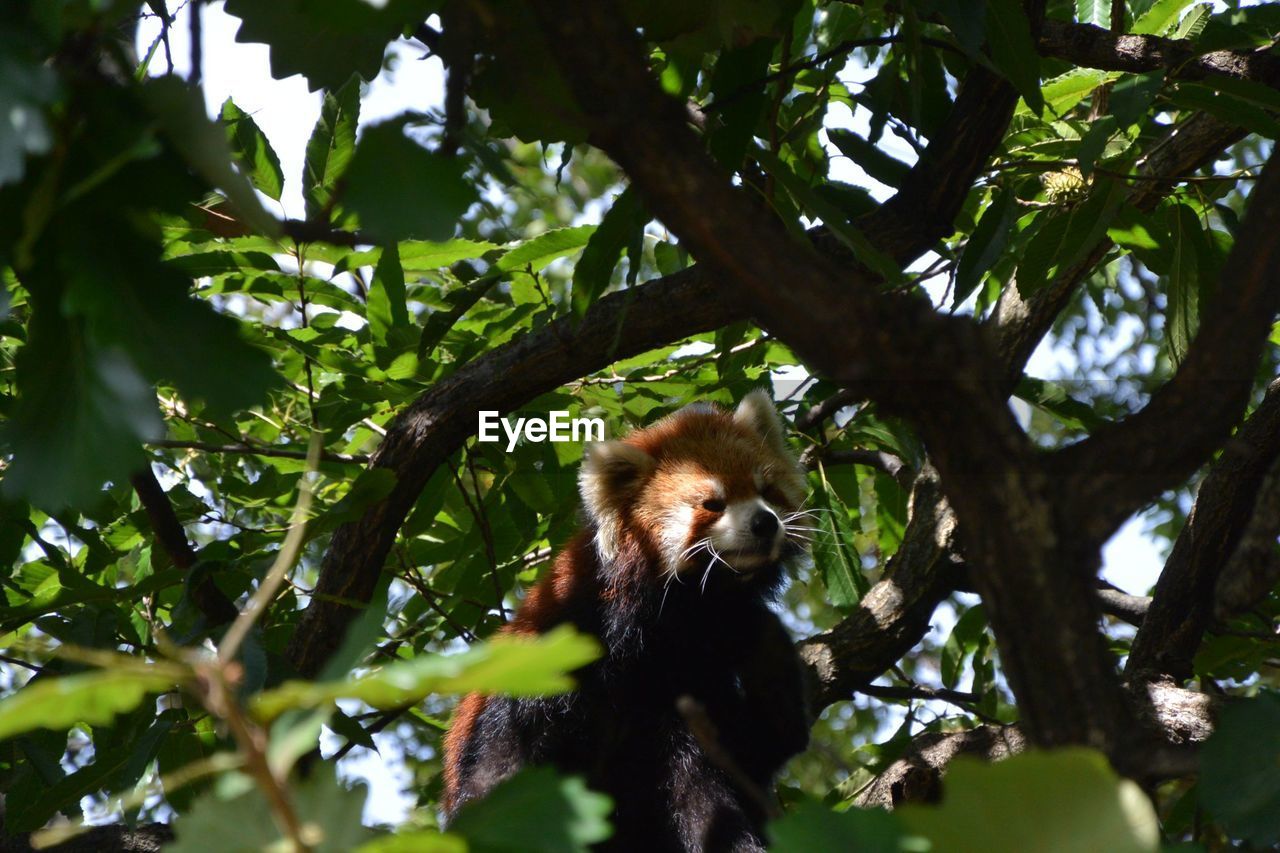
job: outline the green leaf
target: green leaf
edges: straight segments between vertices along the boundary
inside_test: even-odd
[[[1171,102],[1182,109],[1205,111],[1232,124],[1240,125],[1250,131],[1272,139],[1280,138],[1280,123],[1265,109],[1253,101],[1228,92],[1225,88],[1214,84],[1179,82],[1169,96]]]
[[[1177,23],[1184,9],[1190,5],[1194,0],[1157,0],[1152,6],[1134,22],[1130,32],[1139,35],[1166,35]]]
[[[397,329],[408,329],[410,324],[406,305],[405,280],[397,248],[394,244],[382,252],[368,290],[367,303],[367,317],[371,336],[377,349],[384,349],[388,346],[390,333]]]
[[[1056,417],[1067,426],[1072,428],[1092,430],[1106,422],[1089,405],[1071,397],[1061,385],[1054,382],[1033,377],[1024,376],[1019,382],[1015,394],[1019,398],[1048,412]]]
[[[5,117],[0,123],[0,187],[21,180],[25,172],[25,161],[28,155],[39,155],[47,151],[53,142],[53,135],[45,119],[44,108],[57,95],[58,81],[54,68],[26,59],[17,47],[6,42],[0,50],[0,116]]]
[[[380,837],[357,848],[356,853],[468,853],[469,849],[466,840],[455,834],[426,830],[414,831],[410,830],[393,835]]]
[[[757,146],[754,155],[762,168],[777,179],[795,200],[813,214],[822,219],[823,224],[843,243],[851,250],[858,261],[881,276],[887,282],[895,282],[901,279],[902,272],[898,264],[888,255],[875,248],[860,230],[850,223],[838,209],[824,200],[785,163],[772,152]]]
[[[869,588],[869,582],[863,574],[859,557],[853,548],[854,533],[850,524],[848,508],[820,473],[818,484],[813,493],[813,504],[818,513],[816,523],[820,535],[815,538],[812,553],[815,565],[823,579],[830,603],[836,607],[847,608],[855,606]]]
[[[771,853],[830,853],[834,851],[857,851],[861,853],[898,853],[904,849],[902,827],[894,815],[882,809],[864,809],[852,807],[842,812],[835,811],[819,803],[806,799],[800,801],[782,817],[768,824]]]
[[[389,0],[375,3],[352,0],[274,0],[264,3],[253,0],[228,0],[224,11],[242,20],[236,38],[237,42],[261,42],[269,45],[272,76],[281,79],[297,74],[305,74],[311,89],[340,87],[355,72],[370,82],[379,74],[386,45],[410,26],[421,23],[441,5],[435,0]]]
[[[584,246],[596,229],[596,225],[586,225],[551,230],[518,245],[502,256],[497,263],[498,269],[509,272],[528,270],[535,273],[540,271],[553,261],[567,255]]]
[[[171,691],[175,685],[174,674],[166,670],[148,671],[140,661],[137,668],[114,668],[58,677],[39,677],[0,702],[0,741],[38,728],[64,730],[82,722],[95,725],[109,724],[117,715],[137,708],[148,694]]]
[[[158,439],[165,431],[157,411],[154,392],[124,351],[114,347],[99,347],[86,337],[82,324],[73,324],[47,310],[37,310],[31,320],[29,341],[17,355],[18,404],[3,434],[14,456],[0,485],[6,498],[24,498],[45,509],[82,505],[96,497],[104,481],[126,478],[143,460],[140,441]]]
[[[1039,57],[1031,34],[1029,22],[1019,0],[987,0],[987,27],[993,63],[1020,93],[1030,109],[1038,115],[1043,111],[1044,101],[1041,95],[1039,75]]]
[[[843,128],[832,128],[827,131],[828,137],[841,153],[848,157],[874,179],[891,187],[898,187],[911,169],[908,165],[885,153],[881,149],[850,130]]]
[[[464,837],[468,844],[481,850],[517,853],[574,853],[587,850],[588,845],[607,839],[613,833],[608,820],[613,804],[608,796],[588,790],[579,777],[559,777],[551,768],[531,766],[498,785],[482,799],[470,801],[461,808],[450,825],[450,833]]]
[[[1134,782],[1117,777],[1101,754],[1086,748],[1070,748],[1050,752],[1030,751],[992,764],[962,755],[950,764],[945,781],[941,806],[908,805],[895,812],[911,832],[925,836],[935,849],[965,853],[1019,853],[1030,850],[1052,850],[1056,853],[1154,853],[1159,850],[1158,821],[1148,798]]]
[[[228,796],[217,789],[200,796],[187,813],[180,815],[173,824],[176,840],[164,846],[165,853],[207,853],[211,851],[257,851],[290,849],[283,840],[265,796],[255,785],[223,787],[223,791],[236,792]],[[315,853],[347,853],[369,840],[373,833],[360,822],[367,794],[363,783],[348,789],[335,778],[333,771],[322,766],[313,769],[307,777],[289,785],[290,801],[299,819],[316,838],[308,838]]]
[[[634,188],[629,188],[616,198],[596,230],[590,235],[581,257],[574,269],[572,285],[572,308],[575,316],[581,318],[609,285],[613,271],[623,250],[632,242],[636,231],[642,231],[649,218]]]
[[[144,98],[172,143],[195,172],[224,193],[243,221],[257,233],[273,236],[280,232],[279,223],[263,207],[248,180],[233,167],[231,147],[225,130],[208,117],[200,92],[176,77],[168,76],[149,81],[143,89]]]
[[[1017,214],[1016,195],[1009,190],[996,190],[990,203],[983,212],[963,250],[957,268],[953,305],[958,306],[977,288],[983,277],[1001,256],[1009,240]]]
[[[1110,29],[1110,16],[1111,0],[1076,0],[1076,18],[1079,23],[1090,24],[1106,29]]]
[[[1163,87],[1165,75],[1164,69],[1141,74],[1123,75],[1113,85],[1109,99],[1109,113],[1115,117],[1122,129],[1126,129],[1143,120],[1155,97]]]
[[[451,290],[445,297],[450,309],[432,312],[423,325],[417,348],[418,359],[426,358],[438,345],[451,328],[497,284],[507,275],[502,270],[496,270],[462,286]]]
[[[1080,142],[1076,158],[1082,177],[1088,178],[1092,173],[1097,160],[1102,154],[1110,140],[1118,131],[1118,123],[1114,115],[1106,115],[1093,122]]]
[[[227,129],[228,139],[234,153],[254,186],[268,196],[279,201],[283,185],[283,174],[278,156],[263,133],[250,115],[244,112],[228,97],[222,106],[221,119]]]
[[[406,706],[434,693],[463,693],[478,691],[521,696],[544,695],[564,692],[574,688],[568,673],[596,659],[601,651],[595,639],[563,626],[535,638],[506,634],[461,654],[448,656],[427,655],[387,665],[369,675],[348,681],[323,683],[292,681],[256,696],[252,702],[255,713],[264,718],[273,718],[285,710],[314,707],[343,698],[358,699],[380,709]]]
[[[491,242],[461,239],[434,242],[428,241],[402,241],[398,248],[402,267],[407,272],[429,271],[444,268],[460,261],[478,258],[491,251],[498,249],[498,245]]]
[[[1170,235],[1171,249],[1166,318],[1166,333],[1171,356],[1176,364],[1182,362],[1198,329],[1200,313],[1200,276],[1197,239],[1204,227],[1199,218],[1187,204],[1170,204],[1166,211],[1166,222]]]
[[[1213,3],[1204,2],[1196,4],[1183,18],[1171,37],[1176,40],[1186,39],[1193,40],[1198,38],[1206,27],[1211,17],[1213,8]]]
[[[940,673],[944,687],[953,688],[957,685],[961,674],[964,660],[975,651],[986,630],[987,622],[984,607],[980,604],[969,608],[957,621],[944,645],[941,657]]]
[[[706,137],[708,149],[717,161],[732,172],[739,169],[767,102],[767,86],[761,82],[767,75],[770,61],[777,43],[777,39],[758,39],[743,46],[724,50],[715,64],[710,84],[715,121]]]
[[[366,128],[344,176],[344,204],[359,216],[361,227],[374,238],[385,241],[408,239],[442,240],[452,236],[458,221],[477,197],[474,186],[463,179],[463,163],[430,152],[404,135],[402,122],[393,121]]]
[[[1055,212],[1040,225],[1039,229],[1029,242],[1017,270],[1016,284],[1020,293],[1026,297],[1053,281],[1060,272],[1067,270],[1087,256],[1101,238],[1124,198],[1124,191],[1117,181],[1099,180],[1095,184],[1087,199],[1068,211]]]
[[[319,117],[306,145],[302,184],[306,215],[308,221],[317,221],[330,210],[336,183],[347,167],[355,150],[360,108],[360,80],[353,77],[337,90],[325,92]]]
[[[1045,81],[1041,91],[1044,102],[1055,115],[1063,115],[1095,91],[1097,87],[1118,76],[1117,74],[1088,68],[1076,68]],[[1024,102],[1017,107],[1019,112],[1031,113],[1030,107]]]
[[[1201,800],[1204,806],[1226,826],[1232,836],[1244,839],[1262,849],[1280,842],[1280,696],[1270,692],[1265,692],[1250,700],[1229,703],[1223,710],[1214,733],[1201,748]]]

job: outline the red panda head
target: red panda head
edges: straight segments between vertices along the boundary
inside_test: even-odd
[[[746,578],[759,568],[775,566],[805,538],[800,508],[806,493],[805,477],[785,442],[785,430],[771,401],[763,391],[749,393],[733,412],[706,405],[690,406],[622,440],[589,444],[579,479],[586,511],[595,523],[597,548],[605,561],[613,560],[624,534],[638,540],[659,558],[664,576],[696,575],[717,569]]]

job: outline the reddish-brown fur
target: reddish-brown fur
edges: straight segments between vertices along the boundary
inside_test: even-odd
[[[538,634],[566,621],[598,635],[606,646],[607,659],[582,670],[579,691],[563,699],[515,700],[471,694],[460,703],[444,742],[444,809],[448,816],[467,798],[478,796],[525,761],[546,761],[588,776],[588,782],[610,793],[618,804],[619,833],[611,843],[612,849],[718,850],[721,839],[733,839],[732,849],[758,850],[758,816],[690,740],[674,707],[674,696],[690,693],[707,704],[728,748],[757,783],[766,785],[781,761],[798,750],[808,736],[798,666],[785,632],[763,602],[781,580],[777,561],[748,571],[722,571],[708,594],[705,578],[717,564],[706,555],[680,562],[678,574],[695,578],[674,585],[671,553],[697,543],[721,514],[704,505],[707,500],[767,500],[781,512],[798,509],[805,484],[782,440],[775,412],[766,425],[715,408],[689,409],[623,439],[649,456],[635,472],[627,468],[635,454],[620,453],[620,468],[603,463],[583,476],[589,526],[570,540],[501,633]],[[646,732],[640,747],[621,749],[633,764],[651,754],[670,756],[672,778],[641,783],[628,780],[628,766],[601,771],[571,743],[601,736],[600,757],[607,760],[614,735],[599,734],[623,710],[639,715],[633,722],[619,721],[620,732]],[[616,704],[627,695],[643,700],[634,711]],[[623,801],[638,795],[657,800],[641,807]],[[664,809],[688,812],[663,818]]]

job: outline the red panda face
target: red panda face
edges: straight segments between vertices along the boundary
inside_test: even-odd
[[[589,446],[581,477],[583,500],[597,527],[597,546],[605,560],[612,559],[623,535],[638,539],[659,556],[663,575],[705,575],[713,570],[746,578],[759,568],[774,565],[806,538],[803,516],[798,513],[806,492],[804,476],[785,443],[783,427],[771,402],[762,392],[752,392],[733,413],[694,405],[624,439]]]

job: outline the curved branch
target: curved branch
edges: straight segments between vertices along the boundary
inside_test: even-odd
[[[1273,383],[1266,397],[1226,446],[1201,485],[1192,512],[1180,532],[1155,587],[1143,624],[1133,640],[1126,668],[1129,677],[1167,676],[1181,681],[1192,676],[1192,661],[1213,616],[1214,590],[1223,567],[1227,565],[1248,522],[1259,488],[1270,465],[1280,456],[1280,382]]]
[[[394,471],[398,480],[389,496],[369,507],[357,522],[342,525],[335,533],[324,558],[311,604],[304,612],[286,654],[301,674],[314,676],[340,644],[347,627],[372,596],[399,528],[434,471],[477,430],[478,410],[510,412],[531,399],[566,382],[601,369],[612,362],[743,318],[741,310],[724,299],[702,267],[695,266],[678,274],[600,299],[579,323],[563,317],[467,364],[422,395],[392,422],[370,465]]]
[[[1154,393],[1148,405],[1128,419],[1100,428],[1087,439],[1053,454],[1050,464],[1071,500],[1065,509],[1083,539],[1100,544],[1132,513],[1163,490],[1181,483],[1215,451],[1236,424],[1248,400],[1259,361],[1280,302],[1280,243],[1273,238],[1274,223],[1280,219],[1280,159],[1272,156],[1249,197],[1247,212],[1220,278],[1231,285],[1205,311],[1200,330],[1175,376]]]

